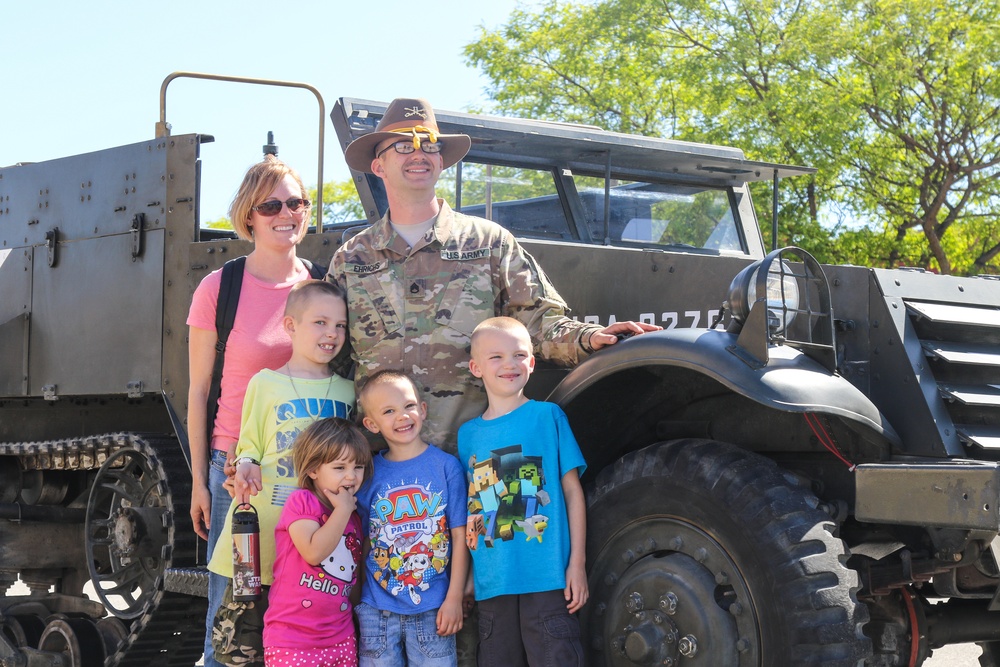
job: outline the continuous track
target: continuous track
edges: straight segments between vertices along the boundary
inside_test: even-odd
[[[142,594],[142,613],[126,624],[129,634],[108,655],[104,666],[140,667],[191,666],[202,654],[206,602],[205,598],[164,590],[163,572],[169,568],[193,568],[197,557],[197,539],[192,529],[189,514],[191,483],[190,472],[177,440],[171,436],[136,433],[116,433],[81,438],[36,442],[0,442],[0,456],[19,458],[23,470],[58,470],[82,473],[93,481],[93,472],[122,450],[135,450],[148,460],[150,480],[142,480],[155,500],[150,502],[161,512],[165,542],[160,547],[153,571],[155,584],[148,593]],[[50,524],[53,531],[59,530],[58,524]],[[86,571],[86,562],[80,564],[81,570]]]

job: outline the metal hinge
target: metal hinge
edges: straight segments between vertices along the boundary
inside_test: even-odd
[[[142,381],[132,381],[127,383],[126,387],[127,393],[127,398],[141,398],[143,394],[143,385]]]
[[[52,384],[50,385],[46,385],[42,387],[42,391],[43,399],[47,401],[54,401],[59,399],[56,393],[57,389],[57,385]]]

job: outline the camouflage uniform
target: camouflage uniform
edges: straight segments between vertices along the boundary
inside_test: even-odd
[[[565,366],[575,365],[587,354],[590,334],[602,327],[573,320],[566,316],[567,307],[539,267],[508,231],[493,222],[457,213],[440,199],[441,211],[432,229],[411,248],[394,232],[386,216],[345,243],[334,255],[328,279],[347,288],[351,341],[358,366],[357,381],[383,368],[399,369],[411,375],[422,386],[429,413],[423,429],[424,439],[451,453],[457,452],[457,427],[482,413],[487,404],[483,383],[468,371],[470,335],[477,324],[490,317],[506,314],[526,324],[538,357]]]
[[[248,602],[237,602],[233,600],[233,586],[231,580],[224,591],[222,603],[215,614],[212,642],[216,661],[228,667],[251,667],[264,665],[262,632],[267,608],[269,586],[263,586],[260,600]]]

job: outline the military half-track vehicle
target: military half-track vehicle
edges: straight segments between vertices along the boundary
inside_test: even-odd
[[[439,184],[456,209],[498,221],[521,239],[580,319],[603,323],[631,318],[663,325],[664,331],[624,340],[569,371],[539,363],[528,393],[563,405],[587,459],[589,602],[582,613],[585,644],[594,665],[742,666],[827,665],[919,665],[935,647],[957,642],[983,642],[985,665],[1000,665],[1000,413],[1000,282],[990,277],[952,278],[914,271],[822,266],[801,249],[765,250],[748,184],[806,175],[811,169],[750,161],[737,149],[607,133],[596,128],[438,111],[442,132],[470,134],[473,149]],[[191,665],[200,657],[205,605],[201,588],[204,543],[195,539],[188,514],[186,314],[193,289],[206,274],[249,249],[245,243],[199,226],[201,134],[170,136],[162,117],[157,137],[126,147],[0,170],[0,584],[0,665]],[[341,241],[379,217],[387,207],[380,180],[354,173],[368,221],[323,226],[306,236],[300,254],[326,263]],[[386,105],[342,97],[330,113],[341,147],[374,128]],[[19,577],[31,594],[12,595],[10,589]]]

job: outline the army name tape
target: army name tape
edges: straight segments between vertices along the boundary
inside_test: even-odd
[[[490,248],[480,248],[480,249],[460,251],[454,250],[441,250],[441,260],[456,261],[478,259],[489,256],[491,252]]]

